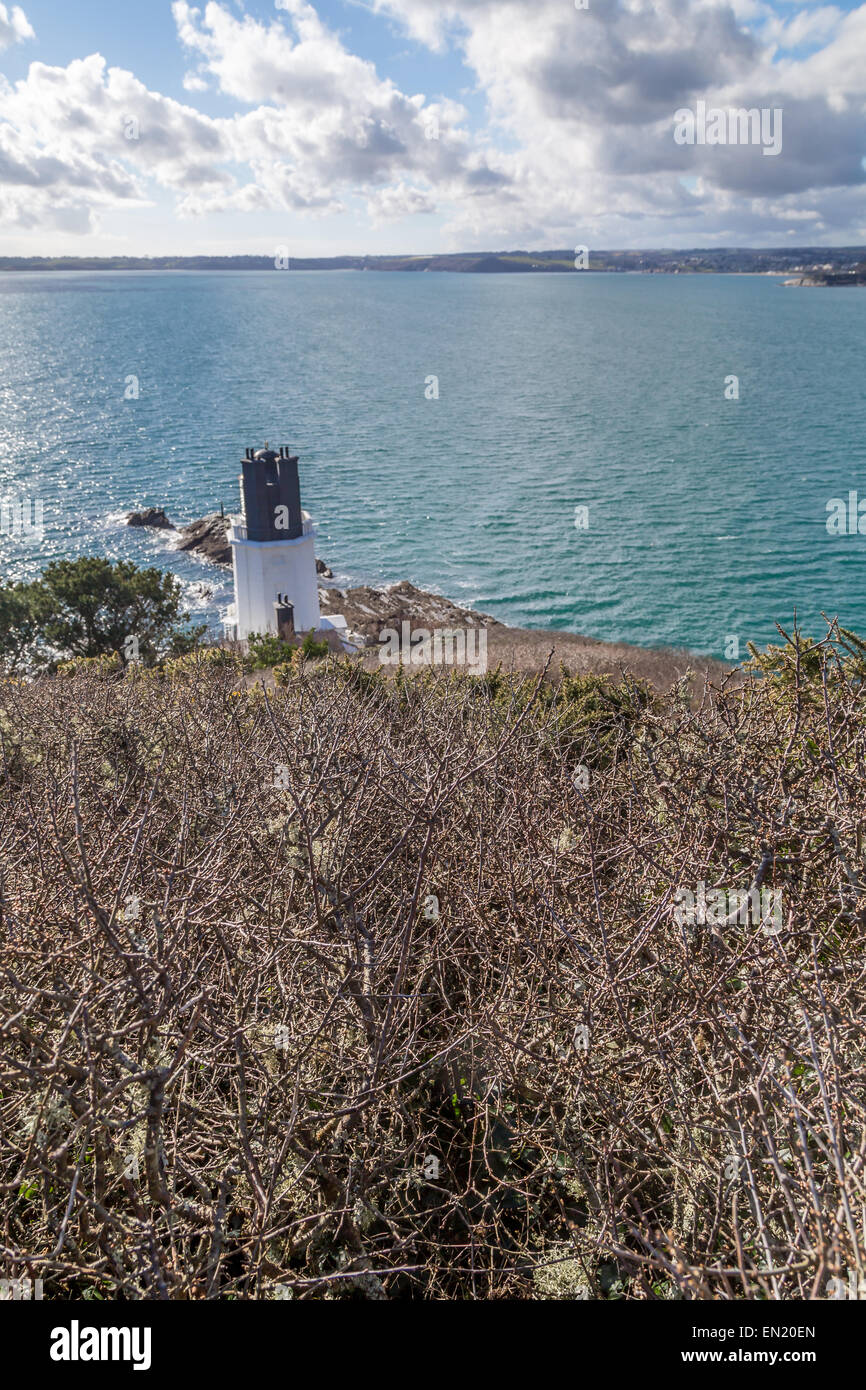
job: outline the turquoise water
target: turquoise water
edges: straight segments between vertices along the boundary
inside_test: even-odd
[[[786,289],[770,278],[706,276],[522,276],[274,271],[269,273],[9,274],[0,276],[0,496],[41,498],[45,538],[0,536],[3,577],[33,576],[52,558],[98,552],[170,568],[181,577],[192,612],[215,623],[231,597],[222,572],[173,551],[166,534],[133,532],[121,524],[125,511],[160,504],[177,523],[237,502],[238,462],[247,444],[288,443],[300,457],[303,501],[319,525],[319,550],[342,583],[407,579],[519,625],[567,629],[647,645],[672,643],[722,655],[728,634],[765,643],[796,606],[806,628],[818,629],[822,608],[866,633],[865,536],[831,537],[826,530],[826,502],[858,487],[866,497],[865,291]],[[740,400],[724,399],[725,377],[739,376]],[[589,529],[574,528],[575,506],[589,506]],[[123,398],[128,377],[139,378],[139,399]],[[438,376],[439,399],[425,398],[425,381]]]

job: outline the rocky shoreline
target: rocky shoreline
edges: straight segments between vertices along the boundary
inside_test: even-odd
[[[221,513],[213,513],[178,528],[170,520],[162,508],[149,508],[139,512],[134,512],[127,515],[126,524],[133,527],[146,527],[175,531],[182,537],[176,548],[181,551],[194,551],[210,562],[230,568],[232,564],[231,546],[228,541],[229,517]],[[324,562],[317,559],[317,573],[327,578],[332,578],[332,572]]]
[[[562,661],[571,674],[609,674],[617,677],[624,671],[663,690],[691,671],[701,682],[705,676],[714,682],[722,681],[730,669],[725,663],[681,649],[665,648],[644,648],[622,643],[608,643],[565,630],[513,628],[484,613],[455,604],[443,596],[426,592],[405,580],[379,589],[367,586],[345,589],[330,587],[319,589],[322,614],[343,613],[351,631],[364,637],[368,647],[361,657],[371,668],[379,664],[378,650],[381,631],[387,627],[400,632],[404,620],[416,629],[481,627],[486,631],[488,670],[501,664],[504,669],[531,673],[541,670],[550,655],[554,675]]]
[[[351,632],[365,641],[361,659],[369,666],[379,665],[378,650],[381,630],[391,628],[400,631],[403,621],[427,630],[478,627],[487,631],[487,666],[530,672],[541,670],[550,655],[552,671],[564,663],[572,674],[609,674],[617,676],[624,671],[663,690],[690,671],[700,680],[722,681],[730,668],[724,662],[677,648],[645,648],[623,643],[604,642],[567,631],[510,627],[487,614],[459,605],[404,580],[378,588],[365,585],[347,588],[324,584],[319,591],[322,616],[343,615]],[[182,538],[177,549],[199,553],[203,559],[224,567],[231,567],[231,549],[227,537],[229,518],[216,513],[176,528],[161,507],[129,514],[127,525],[177,531]],[[321,579],[333,579],[332,570],[319,558],[316,567]]]
[[[795,278],[785,279],[782,283],[783,287],[866,287],[866,263],[856,269],[842,273],[807,273]]]
[[[174,525],[162,508],[149,508],[139,512],[134,512],[127,515],[126,524],[130,526],[174,531],[181,537],[177,546],[178,550],[199,552],[206,560],[231,568],[232,561],[231,548],[227,538],[229,518],[219,513],[211,514],[179,528]]]

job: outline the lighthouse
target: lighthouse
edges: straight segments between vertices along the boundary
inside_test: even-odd
[[[321,628],[315,552],[315,531],[309,514],[301,508],[298,460],[285,446],[276,451],[266,446],[260,450],[247,449],[241,463],[240,486],[242,514],[231,518],[228,535],[233,557],[236,635],[241,641],[253,633],[285,633],[287,628],[296,634]]]

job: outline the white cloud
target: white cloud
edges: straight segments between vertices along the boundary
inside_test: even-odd
[[[845,13],[834,6],[820,6],[813,10],[804,10],[787,19],[773,15],[761,29],[762,38],[784,50],[806,47],[826,42],[836,35]]]
[[[402,23],[412,36],[434,48],[457,47],[487,100],[488,138],[506,144],[511,181],[499,199],[495,224],[491,205],[458,210],[449,230],[455,245],[476,237],[492,245],[491,222],[508,243],[536,236],[546,244],[596,237],[596,245],[652,244],[677,234],[680,244],[742,227],[744,233],[788,211],[778,201],[803,198],[819,208],[833,232],[850,213],[849,190],[862,201],[866,134],[866,5],[848,14],[828,5],[779,18],[770,5],[744,0],[592,0],[587,11],[554,0],[371,0],[369,7]],[[674,112],[700,99],[715,107],[783,107],[784,148],[778,158],[765,158],[756,146],[676,146],[672,140]],[[700,179],[700,196],[687,195],[680,181],[684,176]]]
[[[236,159],[250,161],[259,183],[275,194],[286,188],[285,206],[298,205],[297,187],[302,186],[301,202],[311,206],[331,200],[334,190],[364,190],[403,186],[407,177],[419,178],[421,188],[459,181],[467,143],[460,126],[464,110],[455,102],[426,103],[423,94],[406,95],[390,80],[379,76],[373,64],[350,53],[304,0],[284,0],[283,10],[292,25],[292,33],[278,20],[265,24],[248,16],[238,20],[221,4],[209,3],[203,13],[180,0],[172,6],[181,41],[197,56],[224,94],[254,109],[234,119],[229,135]],[[424,127],[433,115],[440,122],[440,140],[430,141]],[[266,174],[265,163],[277,161],[276,177]]]
[[[8,195],[3,205],[3,222],[26,227],[43,214],[50,224],[80,202],[82,230],[92,230],[95,216],[107,209],[138,205],[158,191],[152,184],[176,192],[178,213],[185,219],[225,212],[291,211],[319,215],[344,211],[347,198],[360,193],[377,219],[434,210],[438,198],[472,197],[485,180],[503,181],[481,153],[470,148],[461,105],[447,99],[427,104],[422,94],[406,95],[370,63],[350,53],[307,4],[290,0],[291,33],[279,20],[263,23],[249,17],[237,18],[222,5],[210,3],[203,13],[182,2],[173,7],[181,42],[196,58],[199,68],[186,74],[184,88],[194,92],[213,84],[242,108],[230,117],[214,118],[147,88],[131,72],[108,67],[100,54],[73,61],[64,69],[33,62],[26,79],[0,90],[0,130],[12,183],[29,192]],[[430,122],[438,122],[438,139],[428,139]]]
[[[5,225],[28,227],[40,224],[92,231],[100,213],[110,209],[145,205],[149,200],[146,179],[150,176],[169,189],[227,180],[217,161],[229,158],[229,148],[215,122],[172,100],[148,91],[131,73],[109,68],[98,54],[60,68],[32,63],[26,79],[0,90],[0,172],[4,186],[2,220]]]
[[[780,14],[763,0],[594,0],[578,11],[569,0],[367,0],[368,6],[432,49],[457,49],[484,103],[483,128],[473,130],[464,105],[435,93],[406,92],[330,30],[307,0],[285,0],[272,18],[254,18],[212,0],[201,9],[179,0],[172,7],[179,40],[191,61],[183,81],[190,103],[150,90],[132,73],[108,65],[99,53],[58,68],[35,62],[16,86],[0,83],[0,224],[92,231],[103,213],[172,196],[182,219],[274,212],[313,216],[346,214],[346,250],[356,241],[359,199],[373,225],[437,212],[445,215],[448,246],[707,244],[716,239],[782,239],[793,220],[831,240],[852,240],[863,225],[866,136],[866,4],[848,14],[829,4]],[[712,106],[781,107],[784,112],[783,152],[769,159],[755,146],[677,146],[673,139],[674,112],[700,99]],[[234,104],[234,114],[217,118],[195,110],[194,95],[212,89]],[[31,32],[22,11],[0,5],[0,43],[6,25]]]
[[[409,186],[402,182],[371,193],[367,200],[367,208],[374,225],[400,220],[407,216],[433,213],[436,209],[435,200],[428,194],[417,188]]]
[[[21,7],[16,5],[9,10],[5,4],[0,3],[0,50],[5,49],[12,44],[36,37],[34,31]]]

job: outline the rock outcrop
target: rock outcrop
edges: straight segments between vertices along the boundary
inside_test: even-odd
[[[232,553],[228,538],[229,517],[218,514],[212,514],[193,522],[181,529],[182,540],[178,544],[178,549],[184,551],[194,551],[211,562],[230,567],[232,563]]]
[[[325,588],[319,590],[321,612],[325,616],[342,612],[351,631],[364,637],[369,645],[378,644],[381,629],[390,627],[399,630],[403,621],[410,621],[414,626],[428,629],[475,626],[491,629],[503,626],[493,618],[459,606],[444,597],[420,590],[407,580],[380,589],[363,586],[351,589]]]
[[[167,516],[164,509],[151,507],[138,512],[131,513],[127,516],[126,524],[133,527],[151,527],[161,529],[176,529]]]

